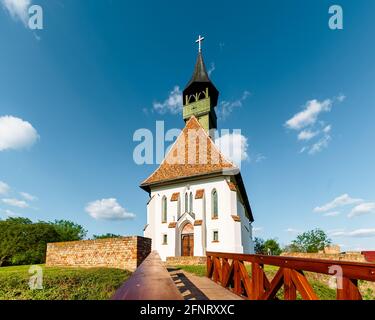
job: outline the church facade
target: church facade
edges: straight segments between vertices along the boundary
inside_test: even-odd
[[[144,230],[144,236],[152,239],[152,249],[158,252],[163,261],[168,257],[185,256],[204,256],[207,251],[239,253],[253,253],[252,227],[253,215],[239,168],[233,163],[224,157],[213,141],[213,134],[217,127],[217,119],[215,110],[218,100],[219,92],[209,78],[199,45],[199,53],[192,78],[183,92],[183,115],[185,126],[160,165],[146,180],[141,183],[141,188],[148,192],[150,196],[147,206],[147,224]],[[204,40],[199,36],[199,41]]]

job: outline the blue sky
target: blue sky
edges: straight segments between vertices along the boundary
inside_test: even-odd
[[[136,165],[133,160],[133,133],[141,127],[155,131],[155,121],[164,119],[166,129],[181,128],[184,124],[176,101],[165,103],[166,99],[183,88],[191,76],[197,52],[194,41],[199,34],[204,34],[203,53],[213,81],[220,92],[220,100],[217,110],[220,115],[219,128],[240,129],[247,143],[247,158],[242,164],[242,173],[254,213],[256,235],[265,238],[277,238],[285,245],[299,232],[318,227],[328,232],[335,243],[343,245],[342,250],[375,249],[375,131],[374,127],[375,111],[375,46],[373,40],[375,3],[371,0],[351,1],[299,0],[277,1],[216,1],[215,6],[196,1],[182,3],[162,1],[139,1],[130,4],[124,1],[22,0],[10,13],[4,0],[0,0],[0,33],[2,41],[0,55],[0,218],[17,215],[37,220],[72,219],[89,230],[89,235],[109,232],[123,234],[141,234],[146,221],[146,203],[149,196],[138,186],[158,165]],[[24,5],[42,5],[44,17],[44,30],[32,31],[22,22]],[[333,3],[342,5],[344,16],[344,30],[330,30],[328,9]],[[86,211],[90,203],[92,216]]]

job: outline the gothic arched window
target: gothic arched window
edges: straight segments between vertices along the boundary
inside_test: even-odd
[[[218,195],[216,189],[214,189],[212,190],[211,199],[212,199],[211,204],[212,218],[217,218],[218,216]]]
[[[188,212],[188,194],[186,191],[185,196],[185,208],[184,206],[185,212]]]
[[[192,213],[193,211],[193,194],[194,193],[190,192],[190,199],[189,208],[189,212]]]
[[[179,219],[181,215],[181,202],[180,195],[178,196],[177,205],[177,219]]]
[[[167,221],[167,200],[166,196],[163,196],[162,201],[162,223],[166,223]]]

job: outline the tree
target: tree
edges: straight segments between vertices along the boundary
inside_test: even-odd
[[[261,238],[255,237],[254,242],[254,250],[256,254],[264,254],[264,240]]]
[[[30,219],[21,217],[10,217],[5,221],[10,224],[23,225],[27,225],[32,224],[32,221]]]
[[[323,230],[319,229],[313,229],[315,230],[308,231],[298,235],[296,239],[292,241],[291,245],[293,250],[296,251],[310,253],[316,253],[321,250],[322,250],[327,246],[331,244],[331,241]]]
[[[261,254],[265,255],[267,254],[276,255],[280,255],[282,251],[279,244],[276,239],[271,239],[265,240],[261,238],[256,237],[254,240],[254,250],[256,254]]]
[[[280,255],[282,251],[279,244],[276,239],[269,239],[265,241],[263,245],[264,249],[264,254],[276,255],[276,256]]]
[[[50,223],[55,229],[59,235],[60,236],[60,240],[58,241],[75,241],[84,239],[86,237],[87,231],[82,226],[71,221],[65,220],[56,220],[52,223]]]
[[[4,264],[28,264],[43,263],[45,259],[46,247],[48,242],[54,242],[59,241],[59,235],[52,225],[44,222],[32,223],[29,219],[21,218],[10,218],[4,221],[0,221],[0,267]]]
[[[33,264],[37,264],[44,263],[46,254],[47,243],[56,242],[60,240],[60,236],[57,232],[54,227],[47,223],[43,222],[39,222],[24,226],[20,231],[22,234],[22,238],[19,242],[19,246],[22,247],[22,250],[14,253],[10,260],[13,265]]]
[[[94,235],[93,238],[95,240],[100,239],[113,238],[117,238],[122,237],[121,235],[111,234],[113,233],[109,233],[105,234],[99,235]]]

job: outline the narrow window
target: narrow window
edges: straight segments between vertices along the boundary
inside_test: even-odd
[[[216,231],[213,231],[213,242],[218,242],[219,240],[219,235],[218,231],[214,230]]]
[[[185,212],[188,212],[188,193],[185,193]]]
[[[192,213],[193,211],[193,194],[191,191],[190,196],[189,212]]]
[[[165,195],[162,199],[162,223],[166,223],[167,221],[167,199]]]
[[[167,234],[163,234],[163,240],[162,244],[165,245],[167,245],[167,241],[168,239]]]
[[[211,197],[212,199],[211,207],[212,213],[212,218],[218,218],[218,197],[216,189],[213,189]]]
[[[179,219],[181,215],[181,202],[180,195],[178,196],[177,205],[177,219]]]

